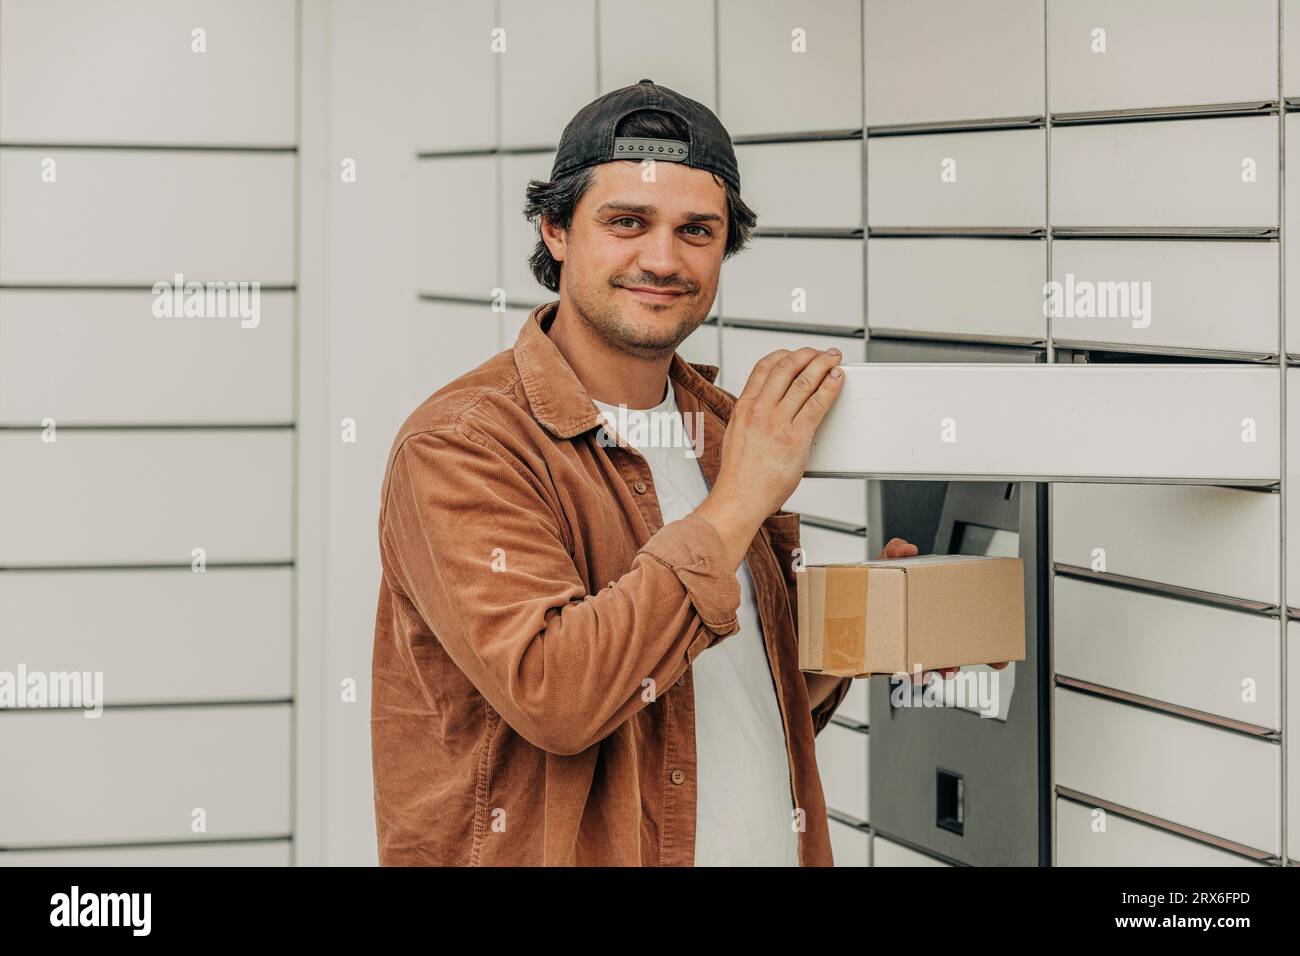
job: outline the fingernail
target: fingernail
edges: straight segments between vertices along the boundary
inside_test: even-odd
[[[830,372],[830,376],[837,378],[841,376],[841,370],[838,366],[833,368]]]
[[[832,347],[825,350],[828,354],[837,355],[841,354],[839,349],[834,347]]]

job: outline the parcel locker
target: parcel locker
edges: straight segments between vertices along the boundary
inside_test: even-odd
[[[1057,798],[1056,803],[1056,866],[1205,867],[1262,866],[1257,861],[1152,825],[1065,798]]]
[[[90,0],[5,0],[0,5],[0,141],[51,144],[199,145],[285,147],[295,144],[298,26],[295,0],[201,0],[180,4],[167,0],[136,0],[127,7]]]
[[[292,851],[291,841],[259,841],[250,842],[205,842],[187,846],[154,846],[4,851],[0,849],[0,866],[83,867],[164,867],[183,866],[206,867],[244,867],[249,866],[286,867],[291,865]]]
[[[985,0],[977,5],[963,0],[931,0],[923,5],[907,0],[865,0],[864,55],[866,128],[964,122],[993,119],[1035,119],[1044,115],[1043,4],[1040,0]]]
[[[598,0],[598,48],[601,94],[636,83],[642,78],[650,77],[658,84],[680,92],[716,111],[716,62],[715,3],[696,0],[661,0],[651,5],[636,0]]]
[[[951,866],[951,864],[880,836],[873,834],[873,866],[882,867],[932,867]]]
[[[1280,0],[1282,11],[1282,94],[1288,101],[1300,97],[1300,0]]]
[[[1237,229],[1263,233],[1278,225],[1278,118],[1274,116],[1244,116],[1054,127],[1050,160],[1051,221],[1054,230],[1122,228],[1143,231],[1195,229]]]
[[[1300,624],[1289,620],[1286,625],[1287,656],[1286,691],[1288,699],[1286,737],[1289,744],[1300,739],[1300,706],[1296,706],[1291,702],[1300,701]],[[1300,862],[1300,825],[1293,825],[1292,821],[1300,824],[1300,761],[1293,750],[1288,754],[1287,767],[1288,856],[1293,862]]]
[[[818,768],[828,809],[840,816],[864,824],[869,823],[868,784],[868,758],[870,738],[866,731],[848,727],[831,721],[815,738]]]
[[[867,141],[868,223],[872,230],[941,228],[1042,230],[1045,225],[1045,132],[1041,129],[1015,129],[978,132],[952,132],[939,134],[871,137]]]
[[[55,430],[55,441],[43,441],[38,430],[0,431],[0,567],[84,567],[103,564],[192,566],[199,548],[207,564],[289,562],[293,557],[293,434],[289,429],[119,430]]]
[[[721,266],[720,293],[729,319],[757,320],[790,325],[844,329],[863,329],[863,251],[861,238],[754,237],[747,248]]]
[[[1300,165],[1294,162],[1287,164],[1284,194],[1284,241],[1283,264],[1287,293],[1285,297],[1284,320],[1285,347],[1288,354],[1294,358],[1300,356],[1300,296],[1295,291],[1300,288],[1300,243],[1292,238],[1300,234]],[[1285,146],[1287,155],[1291,157],[1300,156],[1300,114],[1290,114],[1286,127]],[[1300,48],[1300,35],[1295,42]]]
[[[859,129],[862,124],[862,64],[861,0],[821,0],[813,5],[799,0],[718,0],[719,117],[733,137]]]
[[[1103,800],[1194,831],[1192,835],[1211,845],[1229,845],[1236,852],[1262,859],[1280,853],[1281,748],[1278,742],[1060,686],[1054,691],[1054,768],[1056,785],[1090,798]]]
[[[404,357],[406,389],[402,407],[413,408],[452,380],[489,359],[499,351],[501,315],[486,304],[421,300],[410,306],[407,347]],[[513,339],[506,347],[513,347]]]
[[[867,547],[868,543],[866,535],[837,530],[820,526],[804,521],[800,528],[800,544],[806,564],[818,564],[856,563],[868,560]]]
[[[869,828],[856,826],[843,822],[832,817],[829,821],[829,825],[833,862],[836,867],[866,867],[870,865],[870,850],[871,834]]]
[[[0,737],[0,762],[25,786],[0,788],[0,849],[157,842],[198,842],[211,839],[288,837],[290,830],[291,706],[288,702],[262,705],[107,709],[98,718],[86,718],[80,711],[18,712],[0,715],[8,731]],[[192,828],[201,818],[206,829],[198,833]]]
[[[1280,505],[1278,494],[1265,490],[1186,485],[1063,482],[1054,485],[1052,559],[1058,567],[1137,579],[1169,588],[1225,598],[1265,612],[1278,604]]]
[[[489,46],[491,37],[482,37],[477,41],[494,51],[500,78],[500,143],[506,147],[556,146],[562,130],[575,113],[596,97],[595,0],[553,0],[543,5],[527,0],[498,0],[499,45]],[[462,79],[452,89],[460,90]]]
[[[1204,715],[1248,724],[1265,731],[1280,729],[1281,697],[1280,649],[1277,618],[1118,587],[1058,573],[1053,582],[1053,629],[1054,670],[1057,675],[1196,711]]]
[[[843,478],[845,479],[805,477],[800,482],[795,491],[783,506],[784,510],[839,522],[845,525],[845,530],[866,531],[866,485],[863,479]]]
[[[1026,658],[1003,669],[964,668],[989,694],[985,716],[968,700],[952,700],[961,706],[925,707],[922,696],[908,692],[911,685],[883,677],[872,678],[870,698],[872,827],[879,836],[893,837],[956,862],[974,865],[1047,865],[1050,847],[1049,772],[1047,768],[1046,681],[1046,485],[1028,482],[871,480],[869,487],[869,547],[873,556],[890,538],[901,537],[917,545],[921,553],[957,553],[1020,556],[1025,566]],[[1031,364],[1043,359],[1038,350],[871,339],[868,344],[869,369],[889,370],[898,362],[958,363],[986,361]],[[882,861],[880,839],[876,843],[876,865],[892,865]]]
[[[514,306],[532,306],[557,299],[558,295],[545,287],[533,276],[529,261],[539,239],[537,226],[525,218],[522,211],[527,200],[526,190],[530,180],[549,182],[555,154],[551,152],[504,154],[500,159],[500,196],[499,205],[502,221],[500,244],[502,257],[501,280],[507,304]]]
[[[799,230],[836,229],[847,233],[862,228],[862,143],[860,138],[809,142],[762,143],[736,146],[735,150],[745,201],[757,214],[758,228]],[[799,187],[791,189],[790,170],[799,170]]]
[[[1047,0],[1049,90],[1052,115],[1272,102],[1277,99],[1277,0],[1144,0],[1140,4],[1121,0]]]
[[[1046,299],[1053,339],[1057,345],[1122,349],[1134,352],[1177,353],[1246,359],[1265,359],[1278,355],[1279,250],[1277,241],[1078,240],[1058,240],[1053,244],[1051,296]]]
[[[418,57],[415,62],[418,90],[439,91],[444,95],[421,96],[418,109],[412,111],[410,118],[415,148],[422,151],[487,149],[496,145],[497,62],[500,56],[492,47],[492,31],[498,25],[494,4],[463,3],[416,4],[415,31],[421,48],[438,54]]]
[[[1031,344],[1045,341],[1044,286],[1046,271],[1046,243],[1039,239],[913,237],[909,238],[870,238],[867,242],[867,317],[872,336],[934,337],[955,340],[985,340]]]
[[[428,158],[418,161],[414,176],[416,289],[423,294],[452,295],[489,300],[502,280],[498,270],[497,228],[499,159],[491,155]],[[456,223],[456,228],[448,228],[447,223]]]
[[[158,298],[148,289],[135,290],[0,290],[0,425],[37,426],[48,416],[61,425],[281,424],[294,421],[295,295],[291,291],[261,292],[254,298],[229,298],[226,316],[160,317],[153,311]]]
[[[762,329],[741,328],[724,325],[722,334],[723,350],[723,365],[719,386],[734,395],[740,394],[756,363],[771,352],[781,349],[794,350],[807,347],[822,350],[833,347],[841,350],[843,363],[860,362],[864,352],[863,338],[814,334],[800,331],[782,331]]]
[[[292,697],[293,569],[286,567],[212,567],[201,573],[182,567],[165,569],[8,570],[0,574],[0,643],[10,664],[21,662],[32,672],[102,672],[104,705],[283,700]]]
[[[1254,366],[1189,364],[895,365],[844,365],[845,383],[816,434],[806,472],[821,476],[848,475],[927,478],[962,476],[1016,480],[1155,480],[1272,485],[1280,474],[1279,377],[1275,369]]]
[[[58,284],[154,287],[155,283],[191,282],[257,282],[267,285],[287,285],[295,282],[295,157],[289,153],[180,150],[45,149],[8,147],[0,152],[0,283],[32,285]]]
[[[720,324],[715,321],[705,321],[678,346],[677,352],[687,363],[708,365],[721,369]],[[510,339],[509,346],[513,346],[513,339]]]

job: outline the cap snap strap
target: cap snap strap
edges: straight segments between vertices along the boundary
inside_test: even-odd
[[[688,157],[688,145],[682,141],[667,139],[618,137],[614,139],[613,158],[652,158],[660,161],[685,162]]]

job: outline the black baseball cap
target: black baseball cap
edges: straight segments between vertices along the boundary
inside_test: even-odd
[[[605,94],[581,109],[566,126],[561,136],[551,175],[552,180],[585,167],[622,159],[678,162],[717,174],[738,194],[740,190],[739,173],[731,138],[715,114],[704,105],[646,78],[637,83]],[[655,110],[676,116],[688,129],[688,140],[626,137],[615,137],[615,128],[624,117],[639,110]]]

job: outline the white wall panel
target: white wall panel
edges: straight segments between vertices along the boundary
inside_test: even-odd
[[[499,0],[500,26],[504,32],[505,52],[498,55],[501,83],[500,106],[500,137],[503,146],[556,146],[564,127],[578,110],[596,97],[596,0],[550,0],[544,5],[527,0]]]
[[[207,563],[285,561],[292,557],[293,436],[288,430],[134,431],[62,431],[49,443],[36,431],[0,432],[0,565],[14,566],[124,564],[190,564],[193,549],[205,548]]]
[[[297,25],[295,0],[139,0],[108,4],[91,0],[5,0],[0,5],[0,141],[45,144],[122,144],[291,146],[296,142]]]
[[[289,568],[209,568],[203,574],[180,568],[163,570],[14,571],[0,572],[0,641],[10,665],[21,661],[30,672],[103,672],[104,705],[286,699],[292,696],[291,664],[293,571]]]
[[[79,713],[25,712],[0,715],[7,732],[0,736],[0,762],[27,786],[0,788],[0,845],[9,848],[282,836],[290,832],[290,705],[109,709],[91,720]],[[206,832],[193,832],[196,810],[203,810]]]
[[[150,290],[108,291],[0,290],[0,424],[37,426],[48,416],[61,425],[184,424],[282,424],[294,420],[295,355],[295,304],[293,292],[264,292],[244,301],[248,311],[228,310],[225,317],[159,317],[153,312],[157,299]]]
[[[185,281],[241,281],[282,284],[294,283],[295,158],[292,154],[185,151],[6,149],[0,149],[0,283],[22,284],[154,285],[182,274]],[[53,160],[54,182],[42,181],[46,160]]]

